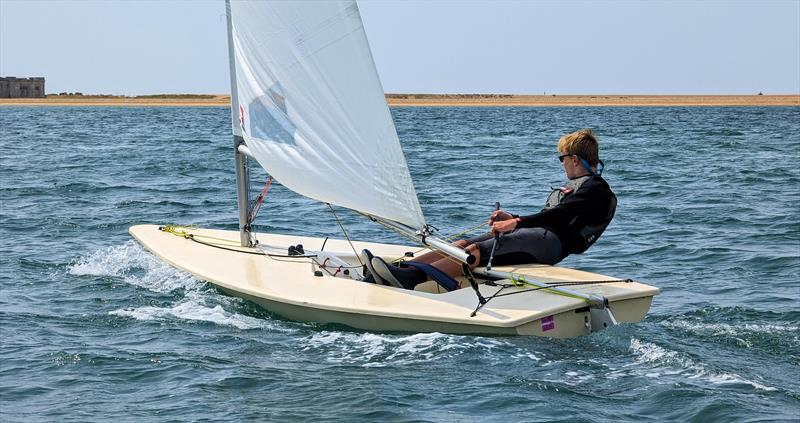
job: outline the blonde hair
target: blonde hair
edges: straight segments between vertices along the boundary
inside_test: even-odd
[[[559,139],[557,146],[558,152],[562,154],[574,154],[586,160],[593,167],[597,166],[599,159],[599,143],[592,130],[593,129],[582,129],[563,136]]]

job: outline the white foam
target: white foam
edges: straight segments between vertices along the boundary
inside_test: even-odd
[[[774,334],[783,336],[788,333],[795,333],[800,334],[800,326],[796,326],[788,324],[740,324],[734,325],[723,323],[708,323],[679,320],[673,321],[665,321],[661,324],[667,327],[686,330],[699,335],[707,335],[718,336],[722,335],[739,336],[746,334]]]
[[[76,353],[77,354],[71,354],[63,352],[57,353],[51,353],[50,355],[54,357],[53,361],[56,366],[63,366],[69,364],[75,364],[79,363],[82,359],[80,355]]]
[[[101,276],[121,278],[124,282],[151,290],[155,292],[165,293],[180,289],[196,289],[202,287],[203,283],[155,258],[134,241],[131,240],[122,245],[108,247],[78,259],[66,269],[69,274],[79,276]]]
[[[170,293],[178,289],[185,289],[185,295],[171,304],[163,307],[149,306],[121,309],[110,311],[110,315],[129,317],[140,321],[177,319],[190,321],[205,322],[234,327],[242,330],[266,328],[285,331],[291,331],[295,329],[284,328],[272,321],[226,311],[224,307],[235,307],[241,303],[240,299],[221,295],[212,290],[204,289],[206,285],[188,274],[172,267],[153,256],[131,239],[122,245],[104,248],[79,258],[66,269],[69,274],[77,276],[99,276],[117,278],[126,283],[160,293]]]
[[[137,265],[143,262],[142,255],[142,249],[134,241],[130,240],[123,245],[109,247],[96,251],[90,255],[79,258],[77,261],[68,267],[68,273],[79,276],[83,275],[104,276],[122,276],[134,263]]]
[[[321,350],[329,362],[338,363],[360,364],[365,367],[381,367],[414,364],[452,356],[467,350],[476,349],[488,353],[495,349],[503,347],[516,349],[515,357],[539,360],[533,353],[520,350],[511,344],[488,338],[477,338],[437,333],[423,333],[408,335],[388,335],[369,333],[335,332],[326,331],[316,333],[307,338],[304,350]],[[508,353],[499,354],[508,359]]]
[[[736,374],[717,372],[708,369],[677,351],[672,351],[655,344],[641,341],[632,337],[629,349],[637,356],[636,363],[627,366],[640,366],[648,364],[652,364],[654,368],[644,368],[644,376],[657,379],[665,375],[681,375],[689,379],[702,379],[715,384],[747,384],[759,390],[772,391],[777,389],[757,382],[748,380]]]
[[[447,341],[447,335],[437,333],[423,334],[417,334],[406,336],[396,336],[367,333],[327,332],[314,333],[307,340],[308,344],[303,350],[315,349],[326,350],[329,362],[354,363],[360,362],[366,366],[381,366],[385,363],[396,363],[401,362],[408,364],[418,361],[425,361],[431,359],[438,352],[445,351],[452,347]]]
[[[590,381],[590,380],[594,379],[594,375],[586,372],[569,371],[565,372],[563,376],[558,382],[571,386],[577,386],[585,383]],[[550,382],[555,382],[554,380]]]
[[[281,328],[270,321],[226,311],[221,304],[207,305],[207,299],[201,293],[189,292],[186,297],[174,305],[163,307],[150,306],[120,309],[109,312],[110,315],[122,316],[144,321],[177,319],[190,321],[205,322],[234,327],[241,330],[256,329],[276,329],[289,332],[293,329]]]
[[[709,337],[729,337],[736,341],[740,346],[748,348],[754,347],[753,337],[774,336],[800,343],[800,326],[788,324],[755,324],[751,323],[734,325],[725,323],[709,323],[693,321],[679,320],[665,321],[660,324],[666,327],[686,331],[698,336]]]

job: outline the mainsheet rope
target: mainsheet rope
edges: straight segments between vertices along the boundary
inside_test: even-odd
[[[496,292],[478,304],[472,315],[473,316],[484,306],[490,301],[495,298],[523,293],[543,290],[549,293],[564,296],[581,300],[588,302],[585,298],[561,291],[553,290],[553,288],[572,286],[625,282],[632,283],[632,279],[605,280],[591,281],[563,281],[554,283],[546,282],[549,285],[545,287],[535,285],[528,282],[521,278],[515,278],[515,274],[511,274],[509,278],[513,282],[510,284],[498,284],[493,281],[488,281],[484,283],[487,285],[500,287]],[[522,288],[529,285],[534,287],[534,288],[500,294],[504,289],[512,287]]]
[[[634,282],[630,279],[618,280],[588,281],[564,281],[551,284],[548,282],[549,287],[539,287],[524,280],[515,278],[515,275],[511,274],[510,277],[512,284],[497,284],[492,281],[484,283],[490,286],[500,286],[500,289],[488,298],[484,298],[478,289],[474,279],[474,274],[467,264],[461,267],[476,293],[478,300],[478,304],[475,310],[470,315],[474,317],[479,310],[488,303],[491,299],[499,297],[541,290],[546,290],[548,293],[589,301],[584,298],[568,293],[550,289],[558,287],[608,283],[629,282]],[[378,220],[372,219],[377,222],[399,234],[417,243],[421,244],[418,240],[396,229],[389,225],[384,224]],[[502,290],[512,287],[522,288],[527,285],[534,286],[535,288],[500,294]],[[464,264],[450,256],[438,251],[434,250],[445,258],[457,264]],[[484,223],[454,236],[455,237],[488,224]],[[428,248],[423,248],[421,251]]]

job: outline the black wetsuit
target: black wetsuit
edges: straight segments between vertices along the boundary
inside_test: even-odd
[[[520,217],[519,228],[543,228],[556,234],[561,242],[561,259],[573,253],[582,253],[598,239],[608,225],[613,217],[616,206],[616,197],[611,190],[607,182],[601,176],[589,176],[576,190],[560,189],[560,194],[554,191],[554,194],[561,195],[556,204],[551,204],[549,200],[546,208],[536,214]]]
[[[597,240],[613,218],[616,206],[616,198],[605,180],[598,176],[587,175],[566,181],[566,186],[553,190],[547,199],[544,209],[540,212],[526,217],[512,216],[521,220],[515,229],[510,232],[499,235],[497,242],[492,232],[468,239],[466,243],[476,245],[480,252],[480,266],[486,266],[493,250],[493,265],[506,265],[536,263],[554,265],[570,254],[583,252]]]

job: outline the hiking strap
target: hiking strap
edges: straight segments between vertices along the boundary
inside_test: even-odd
[[[411,261],[407,261],[402,263],[410,267],[414,267],[426,274],[427,276],[449,292],[456,289],[460,286],[457,281],[437,268],[429,264]]]

